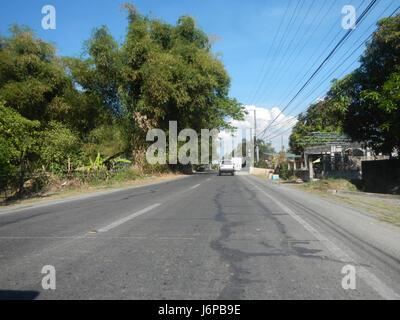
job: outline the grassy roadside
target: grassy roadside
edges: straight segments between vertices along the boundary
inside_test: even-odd
[[[355,184],[345,179],[337,179],[332,178],[305,183],[285,182],[279,182],[301,191],[312,193],[339,202],[344,203],[355,208],[360,209],[369,213],[376,217],[379,221],[383,221],[394,225],[400,227],[400,198],[396,197],[383,198],[378,195],[367,194],[358,190]],[[267,177],[259,175],[253,175],[255,176],[270,181]]]
[[[338,179],[330,178],[328,179],[320,180],[316,181],[299,184],[298,187],[303,189],[307,191],[314,192],[326,193],[330,190],[345,191],[349,191],[354,192],[358,191],[356,186],[354,184],[347,180],[343,179]]]
[[[366,200],[350,198],[351,197],[338,195],[336,197],[332,195],[331,197],[336,200],[341,201],[350,205],[357,208],[365,210],[375,215],[378,220],[387,222],[400,227],[400,199],[397,204],[395,203],[388,203],[388,201],[385,201],[373,199],[366,199]]]
[[[103,191],[127,188],[137,186],[170,180],[185,176],[185,175],[177,173],[168,173],[149,175],[125,174],[107,181],[94,181],[88,184],[80,184],[70,181],[64,186],[60,186],[60,184],[54,185],[47,190],[23,199],[18,199],[7,202],[7,204],[3,203],[0,203],[0,210],[11,208],[16,205],[34,203],[47,200],[66,199],[75,196],[94,193]]]
[[[374,215],[378,220],[390,223],[400,227],[400,199],[395,197],[391,198],[382,198],[377,195],[376,196],[358,191],[356,186],[348,180],[342,179],[327,179],[325,180],[321,180],[295,185],[293,185],[294,188],[319,195],[331,199],[335,201],[344,203],[356,208],[366,211]]]

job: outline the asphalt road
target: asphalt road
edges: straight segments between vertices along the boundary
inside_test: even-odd
[[[379,221],[367,214],[319,197],[247,175],[225,176],[218,177],[215,173],[204,173],[168,182],[86,197],[0,212],[0,298],[73,299],[400,299],[400,229]],[[42,268],[47,265],[54,266],[56,273],[56,290],[45,290],[42,286]],[[355,271],[355,288],[344,289],[342,268],[351,265]]]

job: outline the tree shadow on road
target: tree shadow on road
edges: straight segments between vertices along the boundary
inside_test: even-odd
[[[40,295],[38,291],[25,291],[7,290],[0,290],[0,300],[33,300]]]

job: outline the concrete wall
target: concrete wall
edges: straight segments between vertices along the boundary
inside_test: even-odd
[[[325,174],[325,178],[340,178],[350,180],[360,180],[361,178],[361,172],[357,170],[339,170],[335,171],[327,171]],[[322,180],[322,174],[321,177],[317,175],[317,178],[321,178]]]
[[[362,161],[362,178],[364,187],[366,192],[388,193],[395,194],[400,194],[400,159],[395,160],[388,160],[366,161]]]
[[[350,180],[360,180],[361,178],[361,174],[359,171],[351,170],[342,170],[338,171],[327,171],[325,174],[325,179],[329,178],[340,178]],[[295,176],[300,179],[301,179],[305,182],[309,182],[310,180],[309,171],[307,170],[296,170],[295,172]],[[314,176],[315,179],[324,179],[322,176],[322,173],[316,173]]]
[[[272,169],[264,169],[260,168],[250,167],[250,174],[262,176],[264,176],[268,178],[270,173],[272,173],[275,171]]]

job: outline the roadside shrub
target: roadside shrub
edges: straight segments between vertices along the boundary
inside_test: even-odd
[[[143,173],[146,174],[159,174],[170,173],[171,171],[171,169],[168,164],[156,164],[152,165],[148,163],[146,161],[142,168]]]
[[[291,169],[289,169],[289,164],[286,162],[281,162],[278,168],[280,177],[281,178],[285,180],[289,180],[294,178],[294,171]]]
[[[270,166],[269,166],[268,162],[264,159],[260,159],[260,160],[257,166],[259,168],[265,169],[269,169]]]
[[[52,121],[49,124],[47,129],[40,134],[40,157],[43,163],[53,172],[61,170],[66,170],[68,165],[68,158],[70,159],[72,167],[76,167],[80,163],[81,153],[81,143],[78,137],[70,129],[60,122]]]
[[[123,169],[116,171],[115,175],[112,176],[110,180],[110,181],[121,182],[134,180],[140,177],[140,175],[135,171],[131,168],[126,168],[124,169]]]
[[[339,178],[329,178],[327,179],[319,180],[303,184],[303,188],[309,189],[322,192],[327,192],[327,190],[351,191],[357,191],[357,187],[350,181],[345,179]]]

